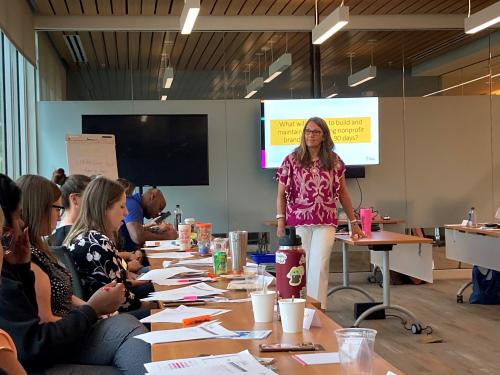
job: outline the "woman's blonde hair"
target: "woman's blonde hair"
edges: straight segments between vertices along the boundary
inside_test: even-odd
[[[53,254],[49,251],[48,246],[43,237],[50,228],[51,212],[53,204],[60,198],[61,193],[56,184],[41,176],[28,174],[22,176],[15,181],[22,192],[22,202],[21,217],[28,229],[30,244],[47,254],[52,260],[56,259]],[[44,224],[48,227],[43,228]]]
[[[319,154],[320,167],[324,170],[331,170],[334,166],[335,162],[334,153],[333,155],[334,144],[327,124],[325,120],[319,117],[312,117],[307,120],[305,124],[302,132],[300,145],[293,151],[298,163],[302,167],[309,167],[312,163],[311,157],[305,141],[305,131],[308,123],[312,122],[321,128],[322,132],[324,138],[322,142]]]
[[[91,230],[95,230],[109,237],[111,240],[116,241],[117,234],[114,229],[110,227],[106,219],[106,211],[114,204],[119,201],[124,193],[123,187],[118,183],[103,177],[98,177],[90,182],[87,186],[83,194],[80,212],[76,220],[64,242],[65,246],[69,245],[74,239],[80,235],[88,232]]]

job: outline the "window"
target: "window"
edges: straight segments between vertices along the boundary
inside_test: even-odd
[[[36,151],[36,124],[35,69],[16,49],[10,42],[4,34],[0,32],[0,172],[16,178],[23,174],[36,171]]]

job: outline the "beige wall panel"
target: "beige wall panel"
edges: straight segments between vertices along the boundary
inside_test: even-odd
[[[469,207],[476,206],[479,221],[491,218],[492,208],[491,132],[490,123],[490,101],[488,97],[438,97],[434,98],[406,98],[406,168],[408,219],[409,226],[420,227],[432,227],[461,221],[465,216]]]
[[[378,210],[384,215],[388,215],[394,218],[406,218],[405,204],[403,141],[403,100],[399,98],[380,98],[379,107],[380,151],[380,165],[366,167],[366,179],[359,179],[363,195],[362,207],[373,207]],[[361,196],[355,180],[349,179],[347,181],[355,209],[359,205]]]
[[[9,39],[30,63],[35,66],[36,64],[35,39],[35,34],[33,30],[33,17],[27,2],[24,1],[0,0],[0,30],[4,32]]]

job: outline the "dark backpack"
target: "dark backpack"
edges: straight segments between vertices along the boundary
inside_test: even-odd
[[[500,304],[500,272],[482,267],[474,266],[472,272],[473,291],[469,299],[469,304]]]

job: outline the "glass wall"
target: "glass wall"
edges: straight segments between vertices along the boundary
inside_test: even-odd
[[[0,32],[0,172],[5,173],[14,178],[30,171],[36,171],[36,127],[35,69],[16,49],[10,42],[4,34]]]

